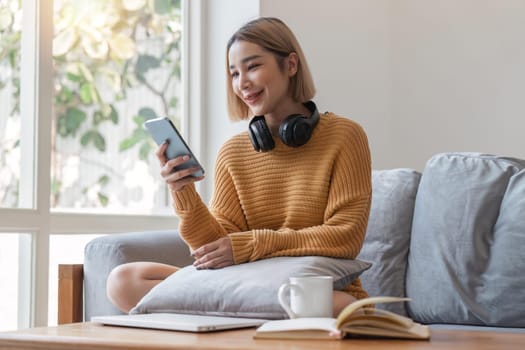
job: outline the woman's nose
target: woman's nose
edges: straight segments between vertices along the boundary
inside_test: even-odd
[[[239,85],[241,89],[244,89],[249,87],[251,83],[250,78],[249,80],[248,74],[242,73],[240,73],[239,76]]]

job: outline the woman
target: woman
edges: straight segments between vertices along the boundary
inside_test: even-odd
[[[180,219],[179,232],[189,246],[195,259],[194,266],[198,269],[213,269],[278,256],[318,255],[342,258],[355,258],[361,249],[366,229],[371,199],[371,172],[370,155],[366,135],[360,126],[351,120],[329,113],[319,114],[312,100],[315,92],[313,81],[300,46],[292,32],[281,20],[274,18],[259,18],[246,24],[233,35],[227,44],[228,106],[230,116],[235,120],[252,118],[248,130],[228,140],[220,150],[216,163],[214,193],[209,208],[203,202],[195,189],[194,183],[203,179],[190,176],[196,169],[189,169],[173,172],[173,168],[187,161],[187,156],[169,160],[165,158],[166,143],[158,148],[157,155],[162,167],[161,174],[171,189],[176,213]],[[117,267],[110,275],[108,281],[108,296],[117,307],[127,312],[154,286],[176,271],[177,267],[155,263],[132,263]],[[334,291],[334,316],[351,301],[368,296],[357,279],[343,291]]]

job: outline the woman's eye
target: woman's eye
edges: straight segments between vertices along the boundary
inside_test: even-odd
[[[260,64],[252,64],[248,66],[248,70],[252,70],[260,66]]]
[[[239,74],[238,72],[231,72],[230,74],[232,78],[236,78]]]

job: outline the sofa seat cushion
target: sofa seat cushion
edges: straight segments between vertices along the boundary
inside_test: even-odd
[[[275,319],[282,319],[288,317],[279,303],[277,295],[279,287],[288,281],[289,277],[307,274],[326,275],[334,277],[334,290],[342,290],[364,271],[369,268],[371,264],[360,260],[340,259],[317,256],[304,256],[302,257],[280,257],[261,260],[253,262],[230,266],[221,269],[197,270],[192,266],[187,266],[179,270],[160,283],[144,296],[137,306],[131,310],[131,314],[144,313],[179,313],[224,316]]]
[[[401,169],[377,170],[372,171],[372,201],[365,241],[358,258],[372,262],[373,266],[360,277],[363,286],[370,296],[392,296],[405,297],[405,279],[411,230],[415,200],[421,174],[415,170],[399,168]],[[375,305],[377,307],[403,315],[407,315],[405,303],[386,303]]]
[[[520,191],[523,199],[523,187],[515,183],[524,180],[515,178],[525,166],[525,161],[489,155],[468,153],[450,153],[433,156],[426,164],[416,198],[407,273],[407,296],[413,300],[408,305],[409,314],[420,323],[448,323],[478,325],[525,326],[525,318],[519,321],[514,317],[502,325],[494,313],[497,308],[490,299],[498,295],[500,303],[519,308],[522,316],[525,312],[522,294],[523,278],[516,280],[500,276],[496,282],[487,283],[486,275],[489,269],[493,279],[500,273],[507,275],[514,273],[522,274],[523,262],[523,214],[515,216],[514,212],[501,220],[500,207],[514,191]],[[499,220],[503,232],[499,236],[507,235],[507,240],[495,237],[493,229]],[[506,256],[506,261],[519,264],[512,268],[502,261],[494,263],[494,257],[500,259]],[[519,202],[514,198],[509,198],[513,205]],[[521,287],[511,292],[517,282]],[[518,245],[511,250],[513,244]]]

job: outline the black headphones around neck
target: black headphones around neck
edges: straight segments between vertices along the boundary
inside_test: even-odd
[[[307,143],[315,127],[319,120],[320,116],[314,101],[309,101],[303,104],[312,113],[310,117],[305,116],[301,114],[293,114],[287,117],[282,123],[279,128],[279,135],[283,143],[291,147],[298,147]],[[272,150],[275,146],[275,142],[263,116],[256,116],[249,122],[249,136],[254,149],[259,152],[264,152]]]

